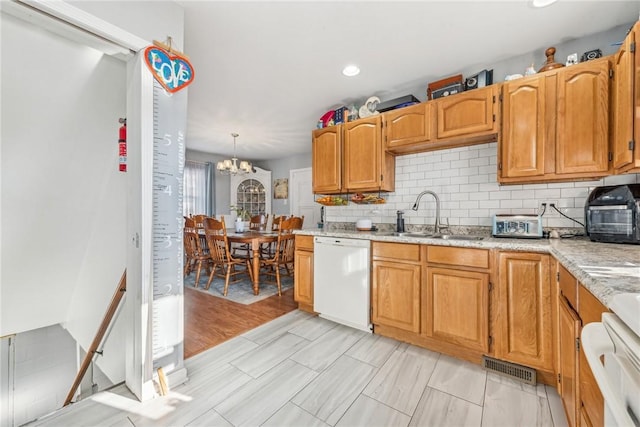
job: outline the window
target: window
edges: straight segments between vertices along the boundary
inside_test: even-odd
[[[214,208],[213,203],[213,165],[209,162],[205,163],[190,161],[186,161],[184,171],[183,194],[183,215],[188,216],[198,214],[204,214],[212,217]]]

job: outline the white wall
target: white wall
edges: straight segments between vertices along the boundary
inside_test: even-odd
[[[410,210],[418,194],[425,189],[435,191],[441,199],[441,218],[448,218],[449,225],[488,226],[492,225],[492,216],[497,213],[535,214],[540,203],[548,201],[557,201],[563,213],[584,223],[584,205],[590,189],[596,186],[630,183],[640,183],[640,174],[629,174],[609,177],[595,181],[518,185],[497,185],[497,142],[486,144],[401,156],[396,157],[396,191],[388,194],[387,203],[380,205],[361,205],[351,204],[344,207],[326,207],[327,221],[354,222],[359,218],[368,217],[376,223],[395,223],[397,210],[404,210],[407,225],[433,224],[435,219],[435,204],[431,196],[425,194],[417,212]],[[545,227],[580,227],[548,209],[542,220]]]
[[[64,322],[69,318],[69,309],[83,309],[73,321],[84,322],[84,314],[103,312],[125,265],[125,210],[126,176],[118,171],[118,118],[125,116],[125,64],[102,53],[54,35],[3,14],[2,19],[2,219],[2,307],[0,336]]]

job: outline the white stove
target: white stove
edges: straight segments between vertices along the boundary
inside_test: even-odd
[[[615,313],[603,313],[601,323],[590,323],[583,328],[582,335],[582,342],[584,351],[592,371],[605,400],[605,426],[640,426],[640,294],[616,294],[612,299],[610,307]],[[600,356],[604,356],[604,365],[601,361]]]

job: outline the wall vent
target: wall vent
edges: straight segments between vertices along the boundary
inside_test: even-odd
[[[536,370],[531,368],[516,364],[492,358],[487,356],[482,356],[482,364],[484,368],[498,374],[512,378],[532,385],[536,385]]]

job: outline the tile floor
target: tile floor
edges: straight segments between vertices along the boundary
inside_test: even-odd
[[[169,395],[143,404],[134,399],[124,385],[98,394],[32,424],[47,426],[184,426],[491,426],[565,426],[566,420],[560,399],[554,388],[542,385],[531,386],[485,371],[479,366],[380,336],[369,334],[296,310],[185,361],[190,379],[187,383],[173,388]]]

